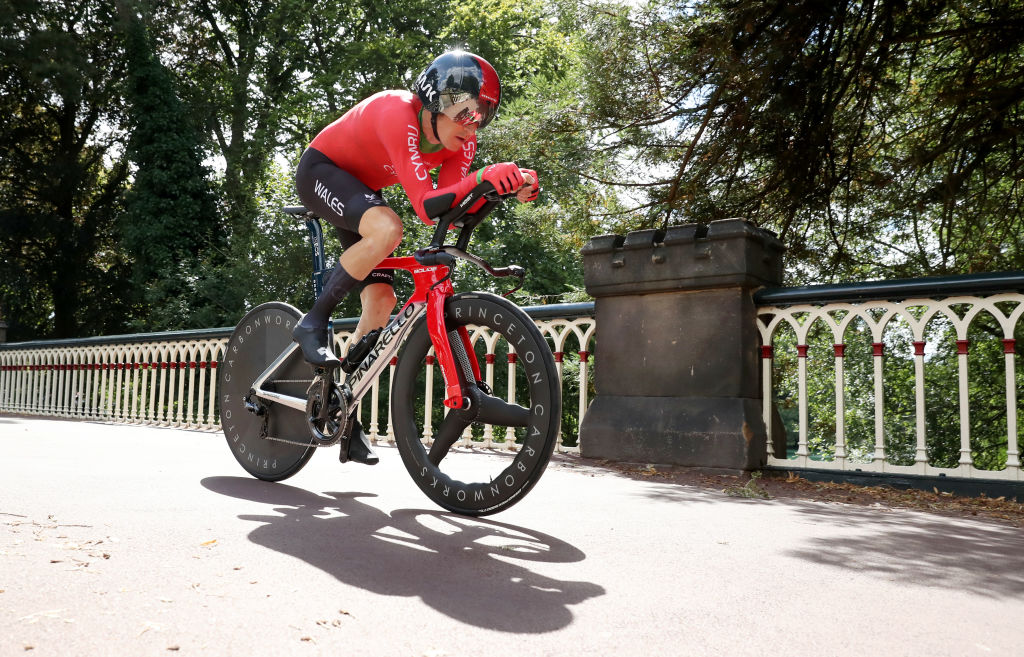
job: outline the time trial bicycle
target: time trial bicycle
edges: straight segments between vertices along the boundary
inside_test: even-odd
[[[427,204],[426,212],[437,220],[430,245],[409,256],[387,258],[377,266],[410,272],[415,289],[388,325],[351,347],[339,370],[309,365],[291,334],[302,313],[289,304],[275,300],[250,309],[233,331],[220,364],[218,385],[221,423],[232,453],[247,473],[266,481],[281,481],[300,471],[318,447],[341,444],[342,454],[347,454],[348,431],[358,405],[397,353],[390,395],[391,418],[395,440],[404,465],[421,490],[438,505],[455,513],[478,516],[496,513],[520,501],[542,476],[556,443],[561,415],[561,391],[551,347],[528,315],[506,297],[484,292],[455,292],[452,277],[458,260],[470,261],[494,277],[516,277],[521,285],[526,271],[515,264],[496,268],[466,250],[473,231],[503,199],[489,182],[482,182],[454,208]],[[509,384],[505,398],[495,395],[485,381],[480,365],[484,340],[473,339],[474,332],[497,334],[508,347]],[[316,295],[330,274],[324,256],[322,227],[319,218],[302,207],[286,207],[285,213],[305,220],[313,253],[313,284]],[[473,425],[491,425],[494,436],[507,436],[503,450],[465,450],[460,444]],[[454,245],[444,245],[450,228],[459,231]],[[434,361],[443,376],[434,377]]]

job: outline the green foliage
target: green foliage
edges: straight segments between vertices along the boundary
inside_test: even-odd
[[[149,45],[130,46],[108,3],[14,0],[0,9],[3,162],[0,195],[3,302],[12,339],[179,325],[230,324],[253,302],[275,296],[305,307],[310,302],[303,230],[283,219],[274,204],[293,203],[289,170],[312,135],[366,95],[385,88],[406,88],[430,57],[449,47],[466,47],[490,59],[502,74],[505,92],[499,119],[482,134],[477,162],[515,161],[538,170],[544,191],[536,204],[503,207],[474,243],[484,257],[531,266],[523,298],[538,302],[580,298],[580,247],[594,234],[732,216],[747,216],[777,231],[789,247],[788,276],[797,282],[1021,267],[1020,234],[1021,14],[1013,2],[750,2],[657,0],[647,5],[496,0],[375,2],[178,0],[122,1],[143,15]],[[400,190],[387,190],[389,202],[407,217],[405,249],[421,243],[429,231],[415,222]],[[464,267],[459,285],[503,287]],[[124,94],[133,95],[133,121],[126,116]],[[212,208],[204,190],[211,187],[218,203]],[[351,299],[342,314],[359,311]]]
[[[243,284],[238,291],[246,309],[265,302],[276,300],[284,301],[304,310],[312,305],[311,258],[305,222],[294,220],[280,209],[285,206],[297,204],[293,188],[293,168],[274,163],[265,184],[255,200],[256,212],[253,219],[254,227],[248,253],[231,268],[235,278]],[[325,254],[336,261],[341,251],[330,225],[323,222],[326,241]]]
[[[121,85],[125,70],[113,28],[115,19],[106,3],[88,1],[44,2],[17,0],[0,8],[0,149],[5,154],[0,160],[0,315],[9,323],[8,339],[17,340],[124,332],[129,311],[123,300],[127,297],[126,256],[117,241],[115,227],[128,167],[120,153],[123,116]]]
[[[1014,269],[1024,266],[1018,235],[1024,223],[1019,182],[1023,162],[1020,146],[1024,89],[1019,61],[1024,49],[1024,15],[1014,1],[976,2],[883,0],[878,2],[737,2],[713,0],[696,5],[675,0],[664,0],[632,14],[613,6],[595,7],[584,44],[587,106],[593,127],[624,160],[635,163],[652,183],[638,210],[648,225],[744,216],[776,230],[789,247],[794,281]]]
[[[771,499],[771,495],[764,487],[756,482],[763,474],[759,471],[755,471],[750,474],[750,479],[743,485],[734,485],[726,487],[723,491],[729,496],[750,499]]]
[[[503,207],[475,242],[486,258],[531,265],[522,298],[539,303],[578,293],[582,285],[578,249],[603,226],[591,214],[621,209],[600,184],[581,180],[579,173],[601,168],[577,117],[581,86],[577,34],[580,16],[576,2],[545,3],[490,0],[439,4],[416,0],[388,3],[231,2],[186,0],[120,0],[121,19],[104,3],[41,3],[22,0],[5,8],[5,109],[10,109],[2,137],[16,156],[5,169],[3,221],[5,312],[11,324],[11,338],[231,324],[252,302],[281,297],[303,307],[311,303],[304,232],[281,217],[276,206],[294,203],[289,168],[311,136],[357,101],[382,88],[407,88],[429,58],[448,47],[465,46],[490,59],[502,73],[505,91],[500,119],[482,136],[478,163],[513,160],[539,170],[544,191],[538,204]],[[413,220],[403,193],[389,189],[389,201],[408,218],[405,245],[421,244],[430,231]],[[464,267],[459,285],[505,288]],[[351,298],[339,312],[357,315],[358,303]],[[54,89],[68,102],[53,112]],[[328,230],[329,253],[335,258],[340,250]],[[78,130],[78,142],[62,138]],[[38,203],[25,193],[37,189]],[[67,165],[78,159],[81,171]]]
[[[178,329],[197,325],[201,320],[222,324],[224,320],[203,295],[202,272],[218,264],[215,249],[221,240],[216,204],[208,178],[208,171],[201,163],[200,140],[186,108],[178,98],[172,78],[157,57],[144,25],[126,0],[119,3],[128,69],[127,88],[131,135],[127,153],[135,168],[134,178],[125,196],[125,209],[120,222],[124,243],[131,256],[134,287],[140,294],[137,323],[140,329]]]

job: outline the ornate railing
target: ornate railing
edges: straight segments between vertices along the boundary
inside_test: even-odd
[[[761,339],[763,412],[769,432],[768,463],[773,466],[1024,481],[1018,426],[1024,387],[1024,372],[1016,366],[1018,346],[1024,338],[1024,272],[850,285],[761,290],[755,297]],[[219,425],[215,374],[231,329],[220,329],[0,345],[0,412],[218,431]],[[578,451],[578,426],[592,396],[593,303],[527,308],[555,352],[564,398],[560,451]],[[394,370],[392,363],[360,406],[360,417],[371,436],[378,441],[394,440],[387,398]],[[471,332],[489,384],[508,393],[507,346],[487,331]],[[336,343],[345,350],[355,320],[336,322]],[[490,445],[503,437],[466,433],[464,442]],[[787,442],[777,437],[780,425],[786,428]]]
[[[0,345],[0,413],[24,414],[120,423],[142,424],[214,431],[220,430],[216,388],[218,363],[222,358],[232,329],[218,329],[114,336],[76,340],[55,340]],[[562,451],[578,452],[578,423],[588,405],[595,323],[592,302],[525,308],[552,346],[563,391],[563,423],[557,448]],[[377,379],[369,396],[360,403],[360,418],[374,440],[391,442],[394,438],[386,399],[396,363],[393,359],[390,368]],[[514,377],[507,377],[508,366],[495,355],[509,351],[492,332],[476,328],[470,338],[485,361],[484,374],[489,384],[507,379],[514,395]],[[349,319],[335,322],[335,343],[344,353],[356,321]],[[496,437],[484,433],[481,441],[489,447]],[[468,431],[464,442],[475,442]]]
[[[769,439],[769,464],[774,466],[1018,480],[1023,480],[1018,439],[1019,389],[1024,388],[1016,363],[1024,310],[1024,272],[872,283],[765,290],[755,295],[761,339],[765,421],[771,433],[776,405],[790,438],[785,453],[778,453],[779,440]]]

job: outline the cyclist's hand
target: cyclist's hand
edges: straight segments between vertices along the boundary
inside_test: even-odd
[[[539,178],[535,171],[530,169],[520,168],[520,172],[523,176],[524,180],[524,184],[519,190],[517,194],[517,199],[521,202],[530,202],[536,200],[539,193]]]
[[[490,165],[481,170],[479,175],[480,179],[492,183],[499,194],[504,195],[510,194],[516,192],[523,186],[524,182],[523,176],[518,166],[511,162],[504,162]]]

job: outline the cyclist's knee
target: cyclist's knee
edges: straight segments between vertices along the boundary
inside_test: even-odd
[[[388,225],[386,230],[382,234],[382,238],[386,244],[385,251],[390,253],[396,250],[400,244],[403,238],[403,228],[400,220],[396,220],[395,222]]]
[[[369,209],[363,216],[360,226],[360,234],[365,238],[379,244],[381,249],[388,253],[394,251],[402,241],[403,231],[401,219],[392,209],[385,206],[379,206]]]

